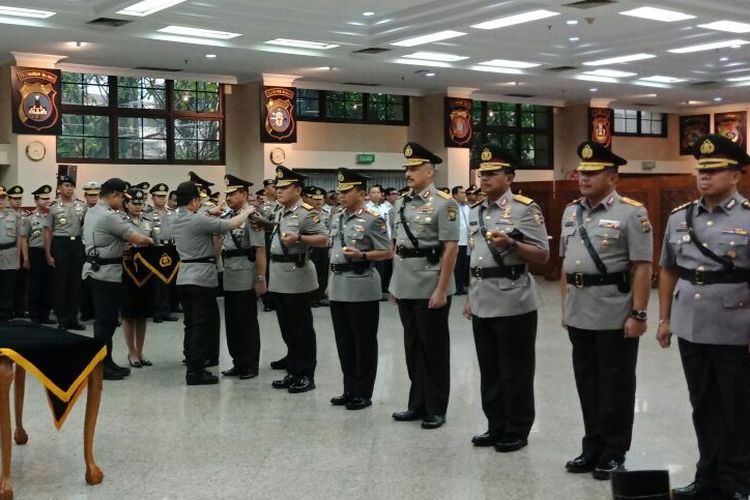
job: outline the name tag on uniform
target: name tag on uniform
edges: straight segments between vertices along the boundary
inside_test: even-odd
[[[722,233],[726,234],[747,235],[748,235],[748,230],[741,228],[726,228],[722,230]]]
[[[478,223],[477,221],[470,221],[469,225],[471,226],[475,226],[479,224]]]
[[[677,227],[675,229],[676,232],[688,232],[687,223],[683,221],[683,222],[678,223]]]
[[[433,211],[433,207],[428,205],[428,206],[421,207],[418,211],[421,213],[432,213]]]
[[[575,221],[569,220],[564,222],[564,226],[569,227],[573,226],[575,225]]]
[[[620,229],[621,225],[620,221],[614,220],[610,220],[602,219],[600,220],[599,220],[597,225],[598,227],[602,227],[610,229]]]

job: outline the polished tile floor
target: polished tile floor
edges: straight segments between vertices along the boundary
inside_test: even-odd
[[[570,345],[559,323],[558,283],[542,283],[546,303],[542,309],[538,334],[536,390],[537,418],[527,449],[508,455],[470,446],[470,437],[486,428],[479,401],[479,376],[470,324],[460,314],[464,297],[458,297],[451,312],[452,362],[452,390],[446,426],[427,432],[416,423],[396,423],[389,414],[405,405],[408,387],[399,319],[394,305],[381,303],[379,372],[371,409],[354,412],[329,405],[329,398],[341,392],[340,375],[328,308],[313,309],[318,337],[317,390],[296,396],[269,387],[280,372],[269,370],[268,362],[283,352],[274,313],[260,313],[263,346],[261,374],[251,381],[223,380],[218,386],[186,387],[181,359],[181,323],[148,324],[147,353],[155,366],[136,370],[126,381],[106,382],[95,443],[95,457],[105,473],[104,483],[95,487],[85,485],[81,433],[85,406],[83,397],[60,432],[55,431],[40,385],[33,380],[27,386],[26,427],[31,437],[27,445],[13,448],[13,482],[17,499],[273,499],[278,498],[541,499],[582,500],[612,498],[608,483],[564,472],[563,463],[579,453],[582,427],[570,360]],[[627,463],[629,468],[669,468],[674,486],[690,482],[697,451],[691,424],[687,393],[677,350],[660,351],[653,338],[654,320],[640,348],[634,441]],[[116,335],[115,358],[124,362],[126,352],[120,330]],[[649,308],[652,319],[657,316],[655,295]],[[220,367],[227,368],[230,362],[224,348]]]

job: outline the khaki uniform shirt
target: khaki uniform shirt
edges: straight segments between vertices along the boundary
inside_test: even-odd
[[[361,251],[380,250],[387,250],[390,246],[386,222],[380,216],[378,210],[361,208],[351,214],[343,208],[331,215],[330,220],[331,264],[344,264],[350,262],[343,254],[344,245]],[[382,295],[381,290],[381,277],[371,262],[370,268],[362,274],[357,274],[353,271],[330,273],[328,284],[328,296],[331,301],[352,302],[379,301]]]
[[[0,244],[6,244],[15,243],[11,248],[0,250],[0,270],[14,270],[18,269],[18,249],[16,244],[22,230],[22,219],[18,212],[10,208],[6,208],[0,211]]]
[[[44,248],[44,229],[47,218],[47,213],[35,210],[23,218],[23,235],[28,238],[28,244],[30,248]]]
[[[409,192],[397,200],[393,208],[392,233],[397,247],[415,248],[404,228],[404,223],[408,225],[414,236],[418,241],[420,249],[439,247],[445,241],[459,241],[460,223],[458,219],[458,206],[451,196],[437,190],[433,183],[419,193]],[[398,299],[428,299],[437,287],[439,279],[441,263],[431,263],[424,257],[405,258],[395,255],[393,261],[393,271],[389,291]],[[455,292],[455,283],[452,272],[446,294],[451,295]],[[403,219],[400,212],[403,205],[404,209]]]
[[[486,235],[481,232],[480,210],[484,217],[484,224],[486,231],[501,231],[509,233],[516,229],[523,234],[523,242],[533,245],[543,250],[549,249],[546,229],[541,211],[538,205],[529,198],[513,194],[509,189],[492,204],[487,200],[472,206],[469,216],[469,234],[470,266],[485,268],[499,267],[489,248]],[[470,277],[469,300],[473,315],[482,318],[488,318],[521,315],[538,309],[541,304],[538,288],[532,275],[528,271],[515,280],[503,277],[480,278]],[[510,248],[500,252],[504,266],[525,265],[514,249]]]
[[[93,271],[91,263],[85,261],[82,271],[83,280],[89,277],[97,280],[111,282],[122,282],[122,267],[121,260],[125,244],[128,236],[134,229],[123,218],[122,214],[110,208],[105,202],[101,201],[87,212],[84,237],[86,255],[91,256],[95,247],[101,259],[119,258],[121,263],[101,264],[98,271]]]
[[[226,233],[230,228],[228,220],[222,219],[199,212],[195,213],[184,207],[179,207],[172,226],[175,243],[181,262],[176,283],[178,285],[193,285],[212,288],[218,287],[218,278],[217,263],[207,262],[200,262],[186,263],[185,260],[196,259],[215,256],[213,235]]]
[[[577,206],[583,206],[583,224],[596,251],[610,273],[630,270],[632,261],[652,262],[653,244],[651,227],[645,207],[640,203],[613,192],[594,207],[590,207],[585,199],[578,200],[567,206],[562,216],[560,247],[564,273],[601,274],[582,241],[576,216]],[[589,330],[615,330],[622,329],[632,310],[632,291],[622,294],[615,284],[577,288],[570,281],[567,285],[564,321],[566,325]]]
[[[746,282],[740,283],[719,283],[707,285],[694,285],[689,281],[679,278],[673,293],[670,323],[671,331],[679,337],[694,343],[722,345],[747,345],[750,341],[750,284]],[[742,195],[734,194],[711,211],[707,210],[702,200],[696,200],[693,212],[693,227],[698,240],[720,257],[731,260],[737,268],[750,270],[750,248],[747,243],[750,232],[750,203]],[[669,218],[663,242],[660,266],[674,268],[678,266],[693,270],[702,268],[706,271],[722,271],[724,266],[700,252],[688,232],[686,218],[687,204],[673,211]]]
[[[85,203],[77,199],[69,202],[63,202],[60,198],[50,205],[45,227],[49,227],[52,231],[52,236],[73,237],[80,237],[82,234],[82,226],[84,217],[88,209]]]
[[[161,210],[154,208],[149,212],[147,216],[151,221],[153,228],[154,243],[169,244],[173,238],[172,229],[172,222],[176,215],[175,211],[167,207],[165,209]]]
[[[222,258],[223,268],[223,287],[225,291],[242,291],[253,290],[256,283],[256,262],[244,256],[226,257]],[[231,250],[256,248],[256,254],[263,251],[265,244],[264,232],[252,228],[250,222],[245,222],[238,228],[223,235],[222,250]],[[239,213],[250,209],[247,204]],[[228,217],[232,217],[237,214],[232,211]]]

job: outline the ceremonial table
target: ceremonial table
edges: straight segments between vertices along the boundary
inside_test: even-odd
[[[35,376],[44,385],[56,428],[60,429],[84,388],[88,386],[84,431],[84,457],[86,468],[85,478],[87,483],[92,485],[101,483],[104,475],[95,462],[93,454],[93,442],[102,389],[102,361],[106,354],[106,348],[101,341],[60,330],[19,321],[0,324],[0,440],[2,463],[2,473],[0,477],[0,500],[8,500],[14,498],[10,480],[11,458],[10,388],[14,381],[15,417],[16,428],[14,438],[18,445],[26,444],[29,439],[22,422],[26,371]]]

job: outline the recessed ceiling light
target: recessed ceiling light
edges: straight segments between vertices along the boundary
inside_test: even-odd
[[[658,75],[652,75],[654,76],[644,77],[640,78],[641,81],[647,81],[661,83],[679,83],[687,81],[687,79],[678,78],[674,77]]]
[[[326,50],[338,47],[340,45],[323,42],[310,41],[294,39],[278,38],[264,42],[265,44],[299,48]]]
[[[616,78],[599,76],[589,75],[584,74],[580,74],[573,77],[578,80],[587,81],[607,83],[620,83]]]
[[[366,17],[370,17],[375,15],[375,12],[371,11],[366,11],[361,14]]]
[[[566,23],[568,25],[576,25],[578,24],[578,20],[570,19],[572,20],[567,20]]]
[[[649,81],[638,80],[636,81],[630,82],[634,85],[646,87],[661,88],[672,88],[669,84]]]
[[[211,59],[217,58],[217,55],[215,54],[206,54],[205,57]]]
[[[589,88],[590,92],[598,92],[599,89],[597,88],[590,88],[590,90]]]
[[[497,67],[510,68],[524,69],[541,66],[541,63],[535,63],[520,61],[509,60],[499,59],[494,59],[478,63],[481,65]]]
[[[690,46],[668,50],[669,53],[684,54],[717,49],[744,45],[750,42],[738,39],[731,40],[728,40]]]
[[[446,30],[438,32],[405,39],[390,44],[394,46],[410,47],[458,37],[466,35],[466,33],[450,30]]]
[[[580,40],[580,37],[570,37],[567,39],[571,42],[576,42]]]
[[[514,68],[501,67],[497,67],[484,65],[474,65],[468,68],[475,71],[477,71],[506,74],[523,74],[522,70]]]
[[[432,52],[421,51],[410,54],[402,56],[405,58],[425,60],[433,61],[454,62],[464,60],[470,58],[467,56],[460,56],[451,54]]]
[[[19,17],[38,19],[45,19],[54,16],[56,12],[35,9],[31,9],[8,6],[0,6],[0,15],[6,16]]]
[[[673,22],[694,19],[696,16],[691,15],[676,11],[653,7],[642,7],[619,13],[622,15],[636,17],[646,19],[663,22]]]
[[[414,59],[400,58],[392,61],[399,64],[412,65],[422,66],[437,67],[450,68],[453,66],[451,64],[443,61],[438,61],[424,60]]]
[[[604,59],[587,62],[582,63],[588,66],[598,66],[630,62],[648,59],[655,58],[656,56],[652,54],[643,53],[635,54]]]
[[[429,78],[437,76],[435,72],[427,72],[423,74],[425,75],[424,76]]]
[[[629,77],[637,75],[637,73],[606,69],[600,69],[586,72],[583,73],[587,75],[609,77],[616,78],[620,78]]]
[[[389,19],[383,19],[378,21],[373,24],[375,25],[381,25],[392,21],[394,19],[387,18]]]
[[[68,42],[67,45],[68,46],[72,48],[81,48],[87,45],[85,42],[77,41],[70,41],[72,42]]]
[[[529,22],[543,19],[559,15],[559,13],[550,11],[548,10],[540,9],[519,14],[507,16],[470,26],[473,28],[490,30]]]
[[[235,33],[187,27],[171,25],[157,30],[158,32],[192,37],[203,38],[226,40],[241,36],[241,33]]]
[[[713,100],[715,102],[721,102],[723,99],[720,97],[714,97]]]
[[[729,57],[721,57],[718,61],[725,62],[729,60]]]
[[[184,2],[186,0],[143,0],[116,12],[119,14],[140,17],[144,17]]]
[[[750,24],[726,20],[722,20],[711,23],[698,25],[698,27],[714,30],[735,33],[746,33],[750,32]]]
[[[737,82],[750,81],[750,75],[747,76],[737,77],[728,78],[727,81],[732,82]]]
[[[690,100],[686,102],[689,105],[702,105],[709,104],[705,101]]]

